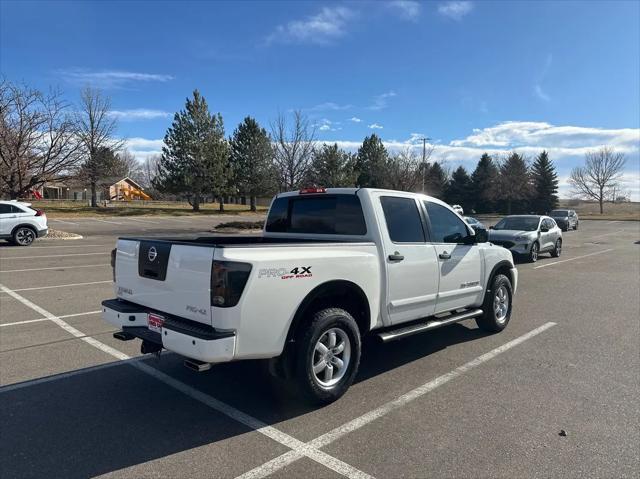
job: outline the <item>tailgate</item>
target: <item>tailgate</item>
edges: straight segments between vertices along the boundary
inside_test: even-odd
[[[214,247],[193,246],[162,241],[144,240],[118,240],[116,262],[116,293],[118,297],[137,304],[209,325],[212,325],[210,289],[211,273]]]

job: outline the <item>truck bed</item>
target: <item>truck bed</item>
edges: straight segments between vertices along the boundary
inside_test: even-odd
[[[125,237],[118,239],[132,241],[148,241],[196,246],[223,248],[227,247],[244,247],[277,246],[311,246],[315,244],[321,245],[344,244],[354,245],[359,244],[373,244],[373,242],[364,242],[360,240],[327,240],[312,238],[287,238],[243,235],[236,236],[207,236],[190,239],[186,238]]]

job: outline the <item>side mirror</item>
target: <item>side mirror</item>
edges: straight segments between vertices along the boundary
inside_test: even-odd
[[[482,228],[477,228],[475,231],[475,243],[483,243],[488,242],[488,233],[486,229]]]
[[[492,225],[488,228],[492,230],[494,229],[494,225]]]
[[[540,231],[543,232],[548,232],[549,230],[550,229],[544,226],[541,226]]]

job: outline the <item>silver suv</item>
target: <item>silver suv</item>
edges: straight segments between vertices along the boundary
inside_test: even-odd
[[[550,212],[549,216],[554,219],[554,220],[563,231],[567,231],[570,229],[577,230],[579,225],[579,219],[577,214],[574,210],[564,209],[557,209]]]
[[[562,249],[562,231],[551,217],[534,215],[515,215],[505,217],[494,226],[490,227],[489,236],[489,241],[495,244],[500,245],[508,249],[515,255],[525,256],[530,262],[536,262],[540,253],[548,252],[554,257],[560,256]]]

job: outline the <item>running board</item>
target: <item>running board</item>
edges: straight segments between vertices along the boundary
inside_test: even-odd
[[[474,310],[466,311],[449,315],[441,318],[435,318],[430,320],[412,324],[408,326],[402,326],[396,329],[386,331],[378,333],[378,337],[384,342],[388,342],[415,334],[439,328],[451,324],[480,316],[484,313],[481,309],[476,309]]]

